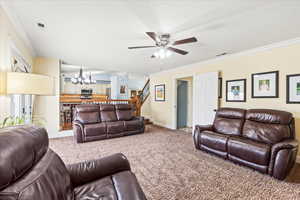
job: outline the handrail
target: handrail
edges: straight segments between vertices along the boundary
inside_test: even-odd
[[[142,90],[142,94],[148,84],[150,83],[150,79],[148,79],[144,86]]]

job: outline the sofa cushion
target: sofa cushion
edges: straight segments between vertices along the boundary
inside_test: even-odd
[[[130,104],[120,104],[116,105],[116,113],[118,120],[130,120],[134,117],[132,107]]]
[[[239,137],[230,137],[228,141],[228,145],[227,146],[228,150],[228,154],[249,162],[261,165],[267,166],[269,162],[271,149],[270,145],[253,141],[251,140]]]
[[[125,126],[125,130],[128,131],[133,131],[141,129],[143,126],[143,121],[139,120],[132,120],[128,121],[124,121]]]
[[[124,121],[116,121],[114,122],[106,122],[107,132],[107,134],[117,134],[123,132],[124,132],[125,128]]]
[[[114,105],[106,104],[101,104],[100,107],[100,112],[101,120],[104,122],[108,122],[117,121],[117,115],[116,117],[115,107]]]
[[[246,114],[246,119],[249,120],[264,123],[276,124],[289,125],[291,122],[293,118],[292,114],[288,112],[276,110],[266,109],[249,109]]]
[[[241,132],[244,121],[245,113],[246,111],[242,109],[230,108],[222,108],[217,111],[213,126],[215,132],[216,132],[228,135],[241,135]]]
[[[75,196],[75,200],[81,200],[88,199],[86,200],[92,199],[99,200],[101,199],[116,200],[118,199],[117,196],[111,177],[105,177],[107,178],[100,179],[75,188],[74,191]]]
[[[220,134],[210,131],[202,131],[200,135],[200,144],[201,146],[204,145],[210,148],[221,151],[226,152],[227,150],[227,143],[229,136],[224,135]]]
[[[98,123],[100,122],[99,107],[98,105],[91,104],[88,104],[84,105],[80,105],[76,106],[75,111],[76,111],[75,114],[74,119],[79,121],[80,122],[84,124],[94,123]]]
[[[84,126],[84,130],[85,136],[95,136],[106,135],[106,125],[103,121],[103,123],[87,124]]]
[[[247,110],[236,108],[232,108],[224,107],[219,109],[218,108],[216,115],[216,117],[232,119],[243,119],[245,117],[246,111]]]
[[[243,132],[243,136],[250,139],[260,142],[262,142],[270,144],[274,144],[282,141],[282,140],[290,138],[292,135],[290,126],[289,126],[293,119],[291,113],[280,111],[264,109],[252,109],[247,111],[246,117],[246,121],[244,125]]]

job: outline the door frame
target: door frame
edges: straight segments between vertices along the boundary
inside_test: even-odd
[[[188,77],[192,77],[193,79],[193,84],[195,79],[196,73],[192,72],[193,73],[189,73],[180,75],[176,75],[172,77],[173,84],[172,93],[173,94],[172,97],[173,101],[172,110],[172,124],[170,128],[174,130],[178,129],[177,128],[177,80],[180,79]],[[194,92],[194,85],[193,87],[193,94]]]

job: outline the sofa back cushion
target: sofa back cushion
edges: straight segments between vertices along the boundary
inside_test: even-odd
[[[65,165],[61,159],[54,152],[49,149],[47,153],[43,157],[37,164],[33,166],[31,170],[13,184],[0,191],[0,199],[11,200],[73,200],[71,180]]]
[[[117,117],[115,109],[115,105],[107,104],[101,104],[100,107],[100,112],[101,120],[104,122],[108,122],[117,121]]]
[[[45,129],[31,126],[18,126],[0,130],[0,200],[7,200],[71,200],[73,195],[71,181],[66,167],[60,158],[48,148],[48,136]]]
[[[1,129],[0,130],[0,190],[6,187],[14,182],[21,177],[30,170],[32,166],[36,164],[44,155],[48,149],[48,137],[47,133],[45,129],[32,126],[15,126],[17,127],[12,127]]]
[[[228,135],[241,135],[241,133],[244,121],[246,110],[242,109],[234,108],[221,108],[217,111],[213,126],[215,132],[216,132]]]
[[[132,106],[129,104],[119,104],[115,106],[116,108],[116,113],[118,120],[123,120],[128,121],[132,119],[134,117],[133,112]]]
[[[94,104],[87,104],[85,105],[80,105],[76,106],[75,111],[75,113],[74,120],[78,120],[80,122],[84,124],[99,123],[100,121],[99,106]]]
[[[293,117],[291,113],[283,111],[264,109],[251,109],[247,111],[246,117],[246,121],[244,125],[242,135],[247,138],[260,142],[270,144],[274,144],[279,142],[285,139],[292,137],[292,133],[291,126],[293,121]]]

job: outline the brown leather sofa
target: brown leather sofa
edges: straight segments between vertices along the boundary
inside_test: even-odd
[[[78,143],[86,142],[104,139],[109,138],[118,137],[136,134],[143,133],[145,128],[144,121],[144,117],[135,117],[133,114],[133,110],[131,105],[127,104],[117,104],[119,105],[103,104],[98,105],[92,104],[82,105],[76,106],[74,114],[73,129],[74,134]]]
[[[270,175],[281,180],[285,179],[295,162],[298,149],[298,142],[295,138],[295,126],[294,119],[291,113],[282,111],[263,109],[254,109],[246,110],[235,108],[222,108],[217,111],[213,125],[202,126],[198,125],[195,128],[193,136],[195,147],[198,149],[215,154],[221,157]]]
[[[96,160],[93,160],[66,166],[57,154],[48,148],[48,137],[45,129],[31,126],[22,126],[4,129],[0,129],[0,200],[79,200],[87,199],[133,200],[147,200],[134,174],[131,172],[129,162],[123,154],[116,154]]]

